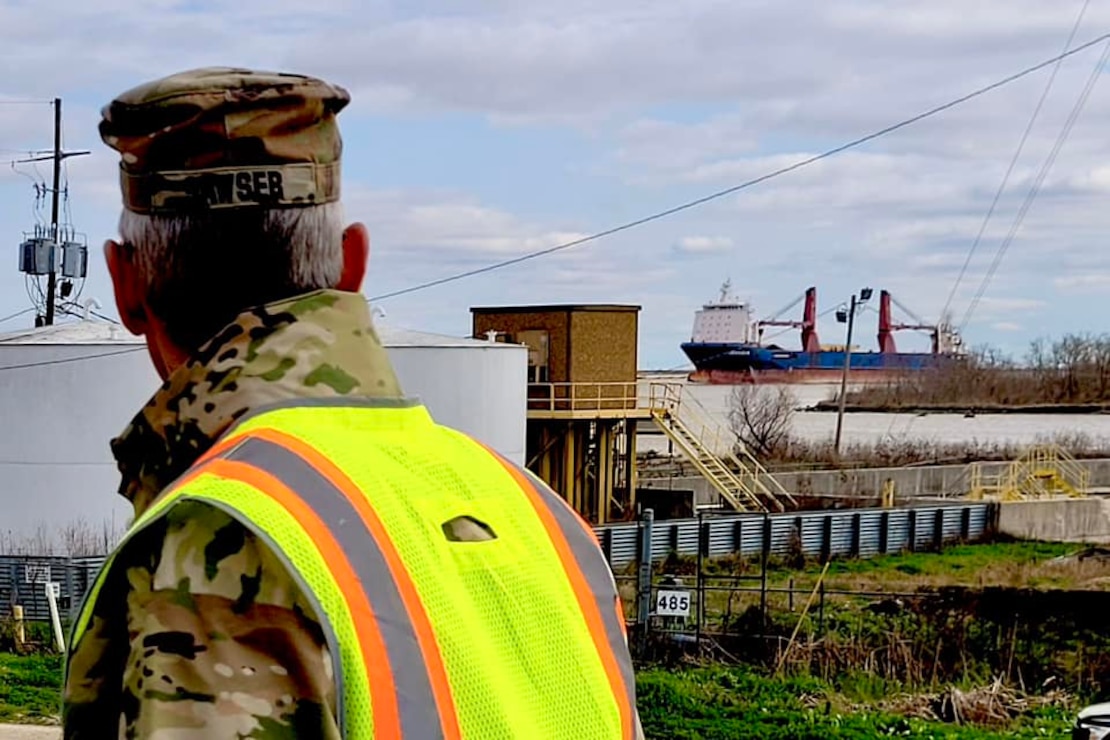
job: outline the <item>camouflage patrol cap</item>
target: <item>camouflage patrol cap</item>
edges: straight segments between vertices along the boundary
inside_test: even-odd
[[[299,207],[339,200],[341,143],[336,116],[351,100],[346,89],[308,76],[233,68],[213,67],[187,71],[142,84],[122,94],[103,108],[99,131],[104,142],[121,153],[120,174],[124,207],[138,213],[175,213],[242,207]]]

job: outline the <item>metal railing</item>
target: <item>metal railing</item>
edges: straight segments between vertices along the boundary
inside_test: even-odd
[[[529,412],[564,413],[632,413],[650,415],[705,479],[737,510],[765,510],[769,507],[784,512],[786,503],[795,504],[793,497],[739,441],[735,433],[711,414],[692,396],[685,392],[682,383],[637,380],[625,382],[564,382],[530,383],[528,389],[528,408]]]
[[[1068,452],[1058,445],[1051,444],[1032,448],[1020,461],[1030,482],[1036,482],[1035,490],[1048,490],[1044,493],[1061,490],[1069,496],[1085,496],[1089,488],[1090,472],[1076,461]]]
[[[629,382],[576,382],[528,383],[528,411],[565,412],[632,411],[645,408],[646,398],[640,392],[640,383],[636,381]]]
[[[724,468],[739,488],[739,493],[757,502],[764,500],[780,511],[786,510],[783,500],[795,505],[795,499],[739,440],[734,432],[715,418],[696,398],[683,392],[683,385],[674,383],[650,383],[648,389],[648,404],[653,414],[662,419],[664,427],[669,419],[676,420],[703,450],[691,450],[695,459],[699,452],[706,452],[720,459]]]
[[[1006,502],[1057,497],[1062,494],[1069,497],[1083,497],[1089,493],[1090,471],[1058,445],[1051,444],[1031,447],[1019,458],[1008,463],[998,473],[988,474],[983,471],[984,464],[979,462],[970,464],[968,472],[969,481],[967,497],[974,500],[995,499]]]

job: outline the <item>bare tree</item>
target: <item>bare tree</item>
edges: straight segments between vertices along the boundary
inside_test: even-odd
[[[67,525],[60,530],[61,551],[70,557],[102,556],[111,552],[122,537],[125,531],[114,518],[104,519],[98,528],[86,520],[76,520]]]
[[[52,556],[67,556],[71,557],[102,556],[110,553],[122,538],[129,522],[119,522],[114,517],[102,520],[99,527],[87,520],[81,519],[71,521],[67,524],[48,525],[41,521],[32,533],[17,535],[11,531],[0,531],[0,555],[33,557]]]
[[[784,453],[791,439],[791,425],[797,401],[790,389],[783,385],[772,386],[738,385],[731,390],[729,406],[729,420],[731,429],[741,442],[759,457],[774,458]]]

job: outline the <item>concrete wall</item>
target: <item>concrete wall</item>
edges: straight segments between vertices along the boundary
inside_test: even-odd
[[[998,532],[1022,539],[1061,542],[1110,543],[1110,500],[1101,497],[1075,500],[1033,501],[1007,503],[998,507]]]
[[[814,471],[777,473],[773,476],[790,492],[819,496],[880,496],[885,480],[890,479],[894,481],[896,497],[936,497],[948,495],[961,495],[968,490],[968,465],[947,465],[910,468],[874,468],[839,471]],[[716,501],[716,493],[705,479],[699,476],[685,476],[670,478],[641,477],[637,483],[644,488],[670,488],[678,490],[693,490],[696,504],[708,504]],[[1091,472],[1091,488],[1110,488],[1110,459],[1079,460],[1077,462]],[[1009,462],[983,463],[983,474],[990,475],[1002,472]]]

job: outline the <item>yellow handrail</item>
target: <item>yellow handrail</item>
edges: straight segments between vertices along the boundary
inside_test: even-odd
[[[528,383],[528,409],[540,411],[631,411],[641,407],[638,381],[620,382],[608,381],[604,382],[562,382]]]
[[[698,418],[706,420],[706,425],[712,425],[714,429],[714,439],[719,440],[724,436],[727,443],[724,449],[725,456],[743,475],[748,476],[759,493],[771,500],[781,512],[786,508],[778,499],[779,495],[783,496],[792,504],[797,504],[792,496],[769,472],[737,437],[734,432],[712,418],[710,414],[698,400],[691,396],[687,408],[692,405]],[[764,479],[768,480],[777,491],[777,495],[764,483]],[[735,455],[738,450],[745,460],[741,460]]]
[[[668,415],[676,419],[712,454],[732,464],[723,466],[741,492],[757,503],[761,495],[781,511],[786,509],[779,497],[783,497],[792,504],[797,504],[793,497],[739,441],[734,433],[714,418],[695,397],[684,393],[682,384],[654,382],[648,385],[648,404],[654,414]],[[739,459],[737,452],[745,459]]]
[[[1086,496],[1089,488],[1090,472],[1065,450],[1056,444],[1029,447],[1021,456],[1007,464],[1001,472],[992,476],[986,476],[982,471],[982,463],[972,463],[970,467],[970,482],[968,496],[972,498],[995,497],[1003,501],[1013,501],[1054,497],[1062,492],[1071,497]]]

